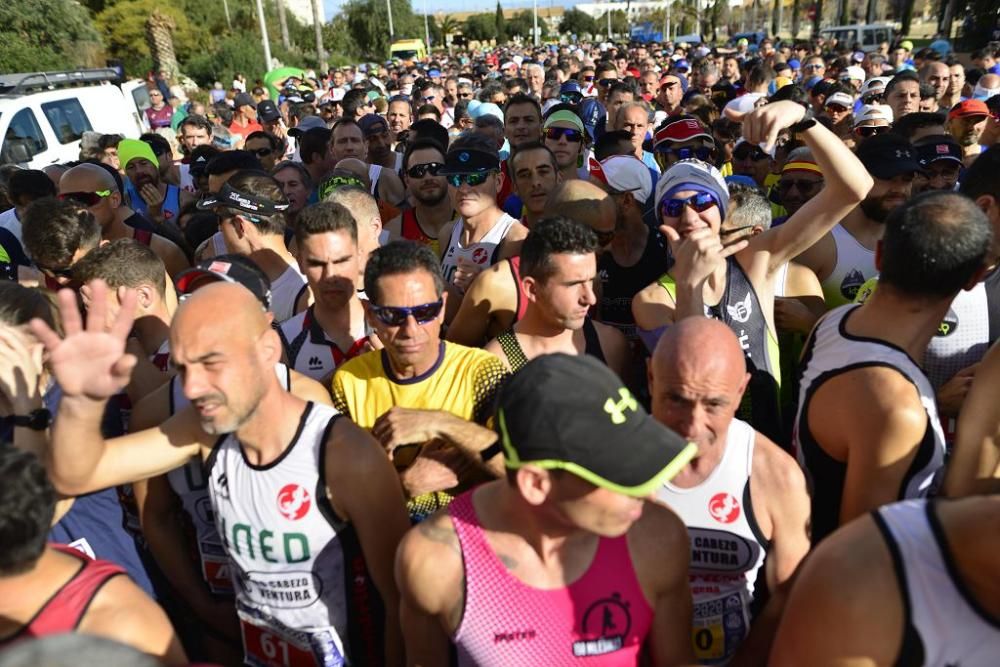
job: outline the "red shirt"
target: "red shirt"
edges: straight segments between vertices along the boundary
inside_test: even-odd
[[[165,127],[170,127],[172,118],[174,111],[170,105],[164,105],[160,110],[156,110],[150,107],[145,110],[146,117],[152,130]]]
[[[258,123],[254,121],[246,125],[240,125],[234,120],[228,128],[231,134],[239,135],[244,139],[254,132],[259,131],[263,131],[263,127]]]

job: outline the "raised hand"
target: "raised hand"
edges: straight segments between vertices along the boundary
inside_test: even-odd
[[[132,289],[122,292],[120,311],[115,321],[106,327],[106,296],[108,288],[104,281],[96,280],[89,284],[91,296],[85,327],[81,321],[75,293],[68,289],[60,290],[57,296],[65,337],[61,337],[40,319],[33,319],[28,326],[49,351],[49,365],[65,397],[82,397],[97,401],[105,400],[121,391],[127,384],[137,360],[135,356],[126,353],[126,342],[133,323],[136,295]]]
[[[730,256],[746,248],[749,243],[746,239],[724,247],[718,235],[707,227],[699,228],[682,238],[676,229],[667,225],[661,225],[659,229],[667,240],[675,261],[673,273],[677,282],[696,286],[700,285]]]
[[[41,404],[41,395],[39,387],[40,375],[40,367],[30,349],[30,335],[13,327],[0,325],[0,415],[5,416],[15,414],[22,415]]]
[[[731,120],[742,123],[743,138],[750,144],[759,144],[767,152],[771,152],[774,147],[780,131],[802,120],[806,112],[806,108],[795,102],[783,100],[759,107],[748,113],[742,113],[728,108],[725,113]]]

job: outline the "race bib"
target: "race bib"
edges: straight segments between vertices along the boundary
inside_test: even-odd
[[[246,664],[256,667],[341,667],[346,663],[336,644],[334,631],[330,629],[297,630],[275,624],[266,625],[240,612],[241,632]]]
[[[693,622],[693,643],[698,661],[704,664],[722,664],[731,658],[749,630],[749,620],[747,614],[749,600],[746,592],[741,590],[731,592],[715,597],[696,601],[694,605]]]
[[[230,569],[231,565],[229,559],[224,556],[207,555],[202,551],[201,560],[203,578],[212,594],[231,597],[234,593]]]

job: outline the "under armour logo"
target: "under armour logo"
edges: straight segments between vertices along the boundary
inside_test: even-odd
[[[316,356],[313,356],[308,359],[308,365],[310,369],[317,369],[322,368],[322,362],[320,358]]]
[[[902,149],[898,149],[894,152],[897,159],[911,159],[911,154],[909,150]]]
[[[608,398],[603,407],[604,411],[610,415],[613,424],[618,425],[625,423],[626,419],[625,410],[627,409],[634,412],[638,409],[638,404],[636,400],[627,388],[623,387],[619,389],[620,400],[616,402],[612,398]]]

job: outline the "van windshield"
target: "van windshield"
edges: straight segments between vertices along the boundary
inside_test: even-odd
[[[403,59],[413,59],[417,55],[417,51],[413,49],[403,49],[401,50],[393,50],[392,54],[396,57]]]

